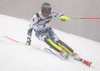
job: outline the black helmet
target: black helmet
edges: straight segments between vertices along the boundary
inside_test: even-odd
[[[41,7],[42,14],[45,9],[50,10],[51,13],[51,9],[52,9],[50,4],[48,2],[44,2]]]

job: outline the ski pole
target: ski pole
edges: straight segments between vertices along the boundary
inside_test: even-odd
[[[73,19],[100,19],[100,17],[96,17],[84,18],[70,18],[66,16],[61,16],[60,19],[70,20]]]
[[[19,43],[19,42],[7,36],[4,36],[7,38],[17,43]]]
[[[10,39],[10,40],[22,45],[26,45],[24,44],[26,43],[20,42],[11,38],[7,36],[4,36],[9,39]]]
[[[99,17],[95,18],[70,18],[73,19],[100,19]]]

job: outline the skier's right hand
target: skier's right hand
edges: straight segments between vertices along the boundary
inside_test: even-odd
[[[31,45],[31,39],[27,39],[26,43],[24,44],[27,45]]]

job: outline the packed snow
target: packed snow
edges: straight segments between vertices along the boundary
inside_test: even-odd
[[[72,48],[75,52],[79,54],[79,56],[89,61],[93,62],[91,66],[89,67],[82,63],[75,60],[71,59],[64,61],[55,56],[51,53],[45,50],[44,48],[48,48],[50,49],[57,54],[59,54],[52,49],[46,44],[42,41],[39,41],[35,36],[34,32],[33,30],[32,39],[32,44],[31,46],[27,46],[22,43],[24,43],[26,42],[27,34],[27,32],[29,25],[30,22],[22,19],[15,18],[8,16],[0,14],[0,71],[100,71],[100,43],[81,37],[71,34],[66,33],[58,30],[54,29],[54,31],[59,37],[62,40]],[[21,43],[17,43],[5,37],[6,36],[7,36],[15,40],[20,42]]]

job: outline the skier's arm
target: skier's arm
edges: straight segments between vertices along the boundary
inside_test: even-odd
[[[52,11],[52,15],[53,17],[57,17],[58,18],[62,21],[70,20],[72,18],[69,18],[63,14],[61,13],[55,12],[57,11]]]
[[[27,34],[27,38],[26,45],[30,45],[31,43],[31,38],[32,32],[34,28],[35,23],[36,25],[37,20],[37,16],[35,14],[31,20],[31,24],[30,22],[29,28]]]
[[[29,28],[27,34],[27,39],[31,39],[32,32],[33,28]]]

